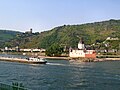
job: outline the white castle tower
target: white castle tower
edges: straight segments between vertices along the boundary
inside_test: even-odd
[[[82,50],[86,49],[85,48],[84,42],[82,37],[78,44],[78,49]]]

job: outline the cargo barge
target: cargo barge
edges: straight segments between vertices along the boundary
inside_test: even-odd
[[[0,57],[0,61],[5,61],[16,62],[25,63],[38,64],[46,64],[47,62],[48,61],[42,58],[33,58],[35,57],[31,58],[26,58],[22,59],[24,58],[20,58],[6,57]]]

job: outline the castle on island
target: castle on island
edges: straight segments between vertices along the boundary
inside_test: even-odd
[[[78,57],[87,58],[96,58],[96,54],[95,50],[87,50],[85,47],[85,45],[83,39],[81,39],[78,44],[78,48],[76,49],[74,49],[70,48],[69,52],[69,56],[73,58],[80,58]]]

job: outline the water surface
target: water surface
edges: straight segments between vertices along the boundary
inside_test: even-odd
[[[78,63],[70,63],[69,61],[61,60],[48,60],[48,63],[45,65],[26,64],[21,63],[13,62],[0,61],[0,82],[6,83],[7,84],[11,84],[12,82],[16,82],[23,83],[23,85],[27,88],[34,90],[120,90],[120,61],[114,61],[100,62],[82,63],[76,64]]]

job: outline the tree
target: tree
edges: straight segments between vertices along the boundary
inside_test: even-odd
[[[63,52],[63,47],[58,44],[55,43],[53,44],[48,48],[46,50],[46,55],[49,56],[61,56],[61,55]]]

